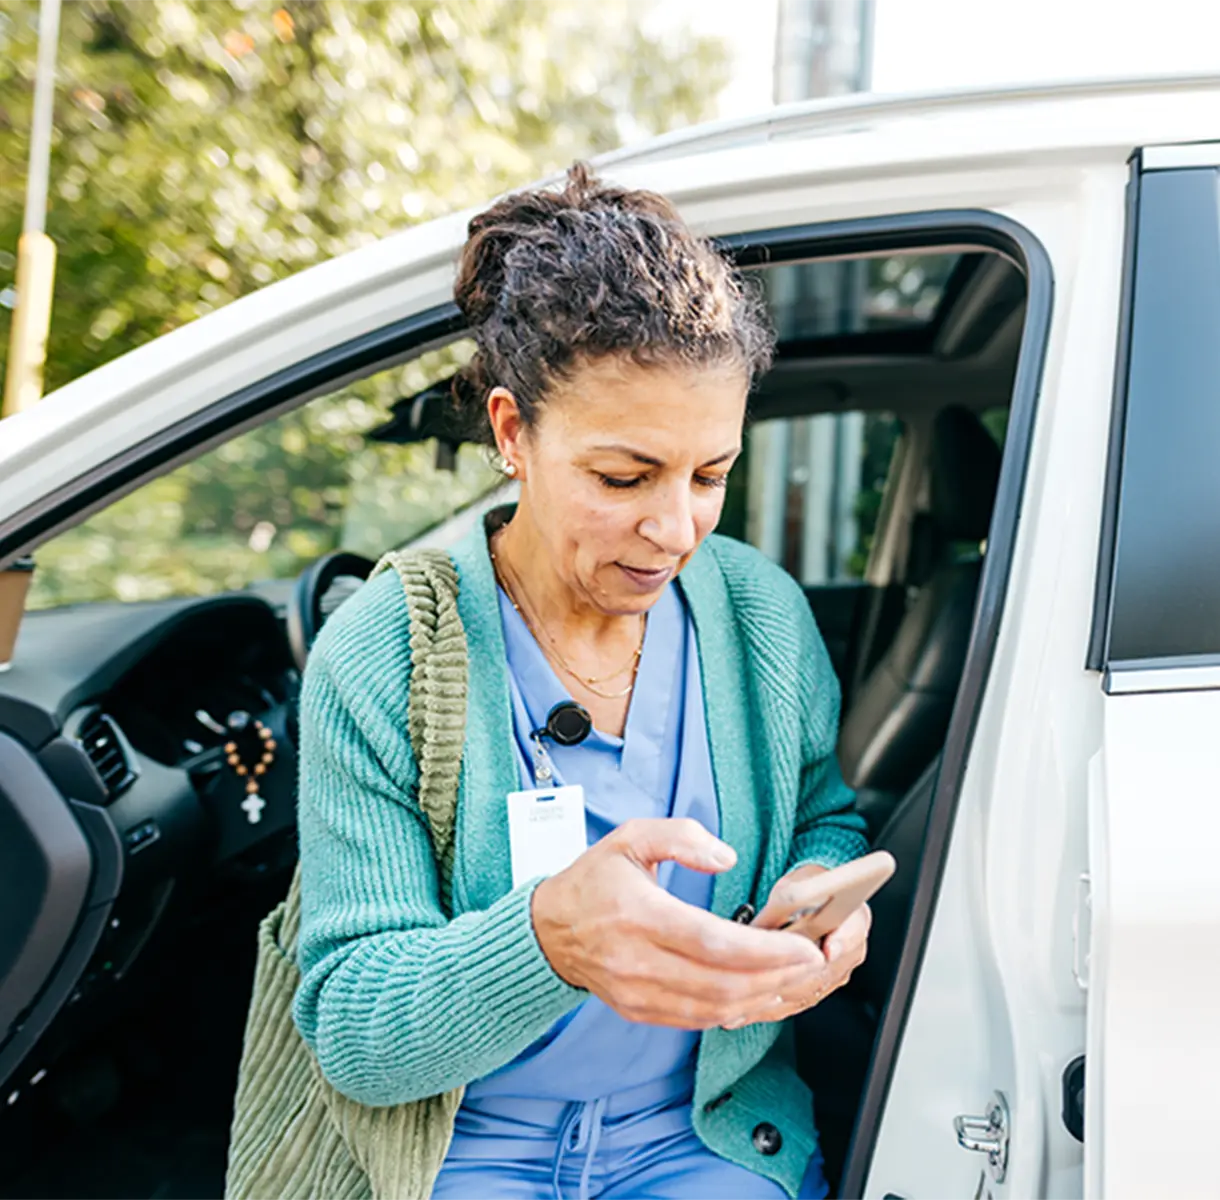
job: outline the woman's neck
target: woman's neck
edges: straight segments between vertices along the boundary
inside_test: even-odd
[[[513,602],[525,609],[528,621],[542,623],[544,631],[563,646],[571,643],[598,644],[606,640],[617,640],[625,630],[638,634],[641,617],[606,614],[577,592],[560,576],[552,561],[545,543],[528,514],[519,507],[513,517],[493,538],[491,545],[501,583],[507,583]]]
[[[494,536],[490,547],[497,578],[571,695],[589,710],[596,728],[609,734],[622,735],[643,645],[644,615],[607,615],[577,595],[557,573],[535,528],[519,508],[510,523]]]

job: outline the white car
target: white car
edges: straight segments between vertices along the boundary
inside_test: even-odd
[[[778,360],[753,397],[746,458],[735,472],[722,528],[773,555],[804,585],[844,685],[841,761],[878,843],[897,855],[900,874],[878,897],[871,957],[848,989],[797,1021],[797,1055],[814,1091],[828,1165],[839,1195],[881,1198],[1215,1196],[1206,1150],[1220,1129],[1212,1087],[1220,1071],[1220,80],[1177,79],[912,98],[851,97],[673,135],[598,164],[614,181],[661,190],[762,282],[780,337]],[[314,631],[380,551],[425,533],[436,543],[498,495],[499,479],[444,421],[444,380],[463,349],[450,286],[468,214],[402,233],[243,299],[97,370],[0,425],[0,566],[34,554],[33,601],[0,689],[0,1080],[0,1194],[9,1195],[216,1195],[257,921],[282,893],[294,855],[293,707],[298,665]],[[222,748],[253,717],[271,727],[280,750],[253,804]]]

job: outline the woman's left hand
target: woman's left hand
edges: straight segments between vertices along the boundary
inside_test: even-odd
[[[780,1020],[813,1007],[848,982],[854,970],[864,962],[867,952],[868,935],[871,925],[871,910],[865,903],[852,912],[838,928],[825,935],[821,943],[827,962],[821,977],[808,990],[798,994],[787,994],[777,997],[775,1015],[769,1019]]]
[[[867,946],[872,917],[870,907],[865,903],[852,912],[841,925],[824,936],[820,944],[826,958],[826,967],[806,990],[777,996],[773,1016],[769,1013],[767,1019],[779,1021],[816,1005],[828,995],[848,982],[854,970],[864,962],[867,954]],[[821,869],[807,867],[799,868],[802,876]]]

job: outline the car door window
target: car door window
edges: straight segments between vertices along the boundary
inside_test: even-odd
[[[1147,172],[1140,180],[1130,287],[1130,332],[1125,361],[1120,361],[1108,504],[1089,666],[1134,671],[1172,663],[1210,665],[1220,656],[1220,558],[1215,551],[1220,530],[1220,479],[1215,452],[1220,440],[1220,407],[1216,402],[1220,347],[1215,332],[1220,300],[1220,169],[1208,167]]]
[[[482,448],[465,444],[453,454],[434,440],[398,444],[377,431],[391,420],[391,406],[446,377],[469,352],[469,343],[459,343],[340,389],[236,437],[195,460],[151,482],[39,549],[30,600],[32,608],[105,600],[136,601],[233,591],[264,580],[291,578],[320,555],[336,549],[352,550],[373,558],[416,537],[505,483]]]

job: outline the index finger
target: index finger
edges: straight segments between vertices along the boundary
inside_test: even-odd
[[[801,935],[782,931],[757,929],[721,918],[680,900],[667,893],[662,893],[649,908],[653,937],[657,944],[696,962],[717,967],[722,970],[749,971],[770,970],[803,965],[821,966],[824,962],[824,955],[815,943]]]

